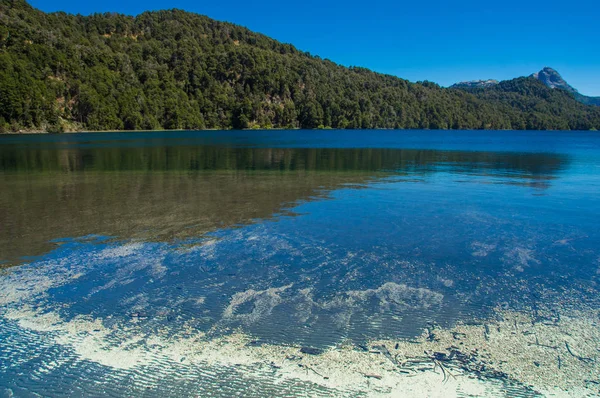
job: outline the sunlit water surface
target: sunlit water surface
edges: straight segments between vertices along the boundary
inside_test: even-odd
[[[600,135],[591,132],[283,131],[275,132],[179,132],[88,134],[0,137],[0,363],[0,396],[172,395],[297,395],[301,390],[312,396],[329,393],[304,383],[247,382],[238,371],[186,366],[158,359],[135,367],[122,367],[84,356],[53,338],[56,329],[24,328],[13,313],[24,310],[59,316],[62,324],[76,319],[100,320],[103,327],[123,330],[110,337],[118,344],[123,334],[139,336],[138,346],[144,350],[152,336],[174,337],[183,330],[203,331],[210,338],[241,331],[261,343],[288,344],[325,348],[347,341],[360,345],[372,338],[411,339],[432,323],[448,328],[456,323],[482,320],[498,308],[527,311],[593,307],[598,304],[600,265]]]

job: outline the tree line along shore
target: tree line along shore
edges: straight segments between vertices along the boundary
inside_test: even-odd
[[[41,12],[22,0],[7,0],[0,5],[0,132],[36,132],[199,129],[333,128],[338,129],[473,129],[592,130],[600,128],[600,108],[579,103],[572,94],[563,90],[551,89],[532,77],[524,77],[502,82],[492,87],[473,90],[443,88],[432,82],[412,83],[397,77],[376,73],[363,68],[341,66],[239,26],[180,10],[145,12],[135,17],[112,13],[87,16]]]

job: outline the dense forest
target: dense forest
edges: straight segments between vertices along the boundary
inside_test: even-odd
[[[22,0],[0,0],[0,131],[41,130],[55,132],[74,130],[301,128],[543,129],[570,129],[587,130],[600,128],[600,107],[587,106],[576,101],[570,92],[550,89],[534,78],[522,78],[503,82],[491,88],[473,90],[447,89],[430,82],[411,83],[397,77],[375,73],[363,68],[341,66],[238,26],[179,10],[147,12],[135,17],[117,14],[71,15],[62,12],[47,14],[35,9]]]

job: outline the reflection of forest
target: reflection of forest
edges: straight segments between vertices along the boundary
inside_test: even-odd
[[[61,171],[65,172],[78,171],[188,171],[211,170],[275,170],[346,171],[409,170],[442,163],[448,163],[459,169],[469,171],[490,169],[496,172],[503,170],[518,172],[531,175],[556,173],[567,159],[561,155],[540,153],[530,154],[462,151],[418,150],[412,149],[334,149],[330,148],[296,149],[235,148],[211,146],[191,146],[171,147],[155,146],[130,148],[126,147],[97,147],[85,149],[24,149],[8,147],[1,148],[0,169],[4,171],[34,171],[38,172]]]
[[[303,172],[278,174],[257,172],[174,173],[120,172],[116,173],[24,174],[5,178],[1,184],[0,201],[3,210],[0,214],[0,259],[13,259],[20,256],[42,254],[50,248],[48,240],[64,237],[77,237],[89,234],[101,234],[132,238],[169,240],[197,236],[217,228],[246,223],[254,219],[266,218],[286,210],[286,206],[295,201],[312,197],[322,189],[333,189],[341,184],[366,181],[369,175],[320,173],[312,175]]]
[[[57,238],[101,234],[130,238],[170,240],[198,236],[217,228],[246,223],[282,212],[297,200],[307,200],[321,192],[335,189],[347,183],[363,183],[375,177],[398,173],[429,173],[444,168],[467,174],[499,175],[510,178],[509,183],[546,184],[564,165],[565,159],[557,155],[379,149],[243,149],[208,147],[168,147],[61,149],[13,149],[5,146],[1,151],[0,166],[3,171],[0,175],[0,259],[13,260],[21,256],[42,254],[52,247],[47,241]]]

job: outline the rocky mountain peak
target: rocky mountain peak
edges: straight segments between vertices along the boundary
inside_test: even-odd
[[[531,76],[539,80],[547,86],[551,88],[557,88],[566,90],[573,93],[577,93],[578,91],[567,83],[557,71],[549,67],[545,67],[540,71],[531,75]]]
[[[485,88],[493,86],[499,83],[497,80],[492,79],[488,79],[486,80],[477,80],[460,82],[453,85],[450,87],[457,88]]]

